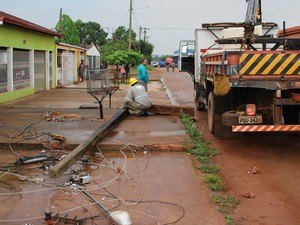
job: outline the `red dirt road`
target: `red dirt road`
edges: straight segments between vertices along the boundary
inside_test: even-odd
[[[228,191],[232,194],[240,196],[241,202],[233,215],[236,225],[295,225],[300,224],[300,142],[299,136],[290,136],[282,134],[270,135],[263,134],[247,135],[237,138],[225,139],[215,137],[208,132],[206,112],[197,112],[196,116],[199,129],[202,129],[206,138],[221,154],[214,160],[221,165],[222,172]],[[193,88],[192,81],[188,74],[181,73],[163,73],[162,77],[169,77],[165,80],[173,80],[170,84],[166,82],[168,89],[172,92],[176,102],[183,105],[188,105],[183,103],[188,95],[192,96]],[[256,198],[250,199],[246,199],[241,196],[246,193],[254,193]],[[254,176],[250,171],[255,167],[259,168],[260,173]],[[183,96],[176,94],[179,91],[184,94]]]

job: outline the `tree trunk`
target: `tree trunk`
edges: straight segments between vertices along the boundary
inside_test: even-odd
[[[125,65],[124,70],[125,68],[126,74],[126,78],[127,80],[130,76],[130,72],[131,66],[129,65]]]

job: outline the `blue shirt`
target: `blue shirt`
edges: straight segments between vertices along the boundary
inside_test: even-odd
[[[138,68],[138,80],[141,80],[145,82],[146,83],[148,83],[149,77],[148,78],[148,73],[146,68],[145,65],[141,64],[140,64]]]

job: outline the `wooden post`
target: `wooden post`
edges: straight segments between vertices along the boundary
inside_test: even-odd
[[[84,141],[76,148],[59,162],[53,167],[49,170],[49,176],[52,177],[58,177],[75,163],[80,158],[89,150],[92,148],[100,141],[111,131],[121,122],[126,118],[129,113],[127,109],[122,108],[107,121],[90,136]]]

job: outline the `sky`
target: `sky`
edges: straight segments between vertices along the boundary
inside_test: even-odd
[[[186,40],[193,39],[195,28],[201,28],[201,23],[228,22],[244,22],[246,11],[246,0],[133,0],[134,5],[133,28],[137,34],[139,31],[139,26],[146,27],[147,31],[148,41],[154,45],[154,54],[162,55],[167,54],[171,54],[178,49],[180,40]],[[80,19],[84,21],[94,21],[99,23],[106,32],[111,33],[119,26],[129,27],[129,0],[38,0],[0,0],[0,10],[48,28],[52,29],[58,21],[60,7],[63,7],[63,12],[69,15],[74,20]],[[300,25],[300,15],[299,11],[300,5],[300,0],[287,0],[283,1],[273,0],[262,0],[263,22],[275,22],[281,27],[284,20],[286,21],[288,27]],[[145,6],[150,5],[150,7]]]

